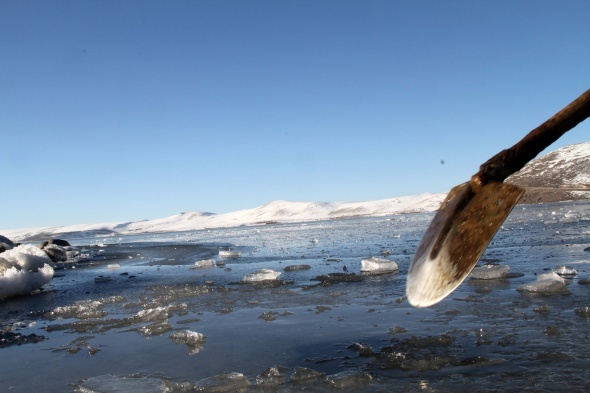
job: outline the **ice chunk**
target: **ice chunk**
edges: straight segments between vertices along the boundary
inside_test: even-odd
[[[120,264],[109,264],[108,263],[107,268],[111,270],[115,270],[120,268]]]
[[[244,282],[254,282],[266,280],[276,280],[281,273],[277,271],[270,269],[261,269],[257,271],[257,272],[245,275],[243,279]]]
[[[241,256],[241,252],[237,251],[225,250],[220,250],[219,252],[219,256],[223,258],[237,258]]]
[[[67,306],[60,306],[45,314],[44,317],[50,320],[75,318],[82,319],[90,319],[101,318],[107,315],[107,312],[102,310],[103,306],[103,302],[96,300],[82,300],[74,303],[74,304]]]
[[[174,332],[169,336],[171,340],[177,344],[183,344],[187,346],[189,350],[189,355],[193,355],[198,353],[202,351],[204,346],[205,338],[206,337],[202,334],[194,331],[188,330],[178,332]]]
[[[578,275],[578,271],[574,268],[565,265],[561,265],[551,270],[554,272],[558,274],[559,276],[569,278],[574,277]]]
[[[485,266],[480,266],[473,269],[471,273],[471,279],[487,280],[496,279],[502,278],[506,276],[509,270],[509,266],[503,265],[483,265]]]
[[[164,322],[158,322],[139,327],[137,330],[144,337],[148,338],[156,336],[160,336],[168,331],[172,329],[172,328],[168,323]]]
[[[232,372],[226,373],[207,378],[197,382],[196,387],[197,391],[210,392],[244,392],[250,385],[248,380],[242,373]]]
[[[363,259],[361,261],[361,272],[365,273],[378,274],[388,273],[393,272],[398,270],[398,266],[396,262],[384,258],[374,257]]]
[[[165,384],[163,381],[157,378],[137,377],[123,377],[109,374],[89,378],[84,382],[78,386],[78,391],[85,393],[106,393],[115,392],[138,393],[162,393],[167,391]]]
[[[563,293],[567,293],[568,289],[564,279],[554,272],[550,272],[539,276],[535,282],[528,284],[521,285],[517,289],[518,291],[539,293],[546,294]]]
[[[26,295],[37,289],[41,288],[53,278],[54,271],[51,260],[42,250],[35,246],[31,245],[21,245],[2,253],[0,259],[0,299],[10,297]]]
[[[267,369],[260,375],[256,377],[256,385],[266,388],[271,388],[283,384],[287,381],[285,377],[282,373],[288,370],[287,368],[280,366],[274,366]]]
[[[299,383],[311,381],[323,378],[326,374],[322,372],[307,368],[303,367],[295,367],[294,371],[291,377],[291,381],[295,383]]]
[[[195,262],[194,267],[195,268],[205,268],[214,267],[215,265],[215,260],[213,259],[204,259],[206,260],[202,260]]]
[[[362,387],[371,381],[372,378],[371,375],[366,372],[357,371],[353,370],[349,370],[340,373],[327,376],[326,379],[327,384],[336,389],[342,390],[343,389],[353,391],[358,391],[362,390]]]
[[[306,264],[303,264],[299,265],[292,265],[286,266],[283,270],[288,272],[293,271],[306,270],[311,269],[311,266]]]

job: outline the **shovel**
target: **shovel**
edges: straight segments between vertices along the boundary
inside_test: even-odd
[[[475,266],[495,234],[525,191],[522,187],[502,183],[507,177],[523,168],[526,164],[565,133],[590,116],[590,90],[588,90],[558,113],[533,130],[514,146],[497,154],[480,166],[480,170],[467,182],[454,187],[449,193],[422,238],[408,272],[406,291],[408,302],[414,307],[427,307],[442,300],[461,284]]]

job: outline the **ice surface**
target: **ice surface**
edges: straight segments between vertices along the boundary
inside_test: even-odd
[[[206,260],[202,260],[195,262],[194,267],[195,268],[205,268],[214,267],[215,265],[215,260],[213,259],[204,259]]]
[[[568,293],[569,291],[566,284],[564,279],[554,272],[550,272],[539,276],[535,282],[528,284],[521,285],[517,289],[518,291],[539,293],[544,294],[564,293]]]
[[[189,330],[183,330],[185,331],[174,332],[169,335],[170,339],[174,342],[178,344],[183,344],[187,346],[189,350],[189,355],[193,355],[198,353],[202,351],[204,347],[205,340],[205,336],[201,333]]]
[[[576,269],[569,266],[563,265],[561,265],[551,270],[560,276],[563,277],[569,278],[574,277],[578,275],[578,271]]]
[[[41,288],[51,280],[54,274],[51,260],[42,250],[35,246],[31,245],[21,245],[0,254],[0,299],[18,296],[26,295],[37,289]]]
[[[374,257],[363,259],[361,261],[361,272],[366,273],[378,274],[387,273],[393,272],[398,270],[398,266],[396,262],[384,258]]]
[[[78,386],[78,391],[82,393],[111,393],[115,392],[136,393],[162,393],[167,391],[165,384],[162,380],[156,378],[138,377],[123,377],[109,374],[89,378],[84,382]]]
[[[476,267],[471,271],[471,279],[488,280],[501,278],[505,277],[509,270],[509,266],[503,265],[486,265],[482,266]]]
[[[245,275],[243,279],[244,282],[254,282],[266,280],[276,280],[281,273],[277,271],[270,269],[261,269],[257,271],[257,272]]]

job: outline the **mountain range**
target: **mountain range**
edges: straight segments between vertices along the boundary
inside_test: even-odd
[[[437,211],[446,194],[424,194],[416,196],[411,196],[364,202],[305,202],[273,201],[259,207],[223,214],[196,212],[185,212],[165,218],[132,222],[121,222],[1,231],[3,235],[17,241],[45,240],[52,237],[65,237],[79,235],[107,235],[183,231],[211,228],[232,227],[244,225],[259,225],[290,222],[298,222],[366,216],[382,216],[398,214]],[[563,147],[533,160],[520,171],[508,178],[506,182],[525,187],[526,191],[520,203],[538,203],[585,199],[590,199],[590,141]]]
[[[539,203],[575,200],[590,199],[590,142],[583,142],[558,149],[533,160],[518,172],[506,179],[507,183],[518,185],[527,189],[520,203]]]

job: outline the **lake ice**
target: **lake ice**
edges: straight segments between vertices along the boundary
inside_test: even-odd
[[[484,388],[502,391],[587,391],[590,387],[590,288],[586,284],[590,263],[590,202],[517,206],[482,257],[478,266],[485,267],[484,279],[467,280],[443,302],[426,309],[411,308],[405,299],[405,277],[412,255],[433,214],[410,214],[394,216],[127,236],[66,238],[88,255],[86,262],[65,265],[39,294],[0,301],[1,346],[0,391],[20,392],[109,391],[259,391],[472,391]],[[537,285],[541,276],[562,265],[576,270],[578,275],[560,276],[568,292],[518,291],[519,287]],[[376,275],[361,274],[361,260],[385,255],[397,264],[399,271]],[[224,259],[218,251],[233,250],[240,256]],[[244,277],[258,274],[261,280],[243,281]]]

